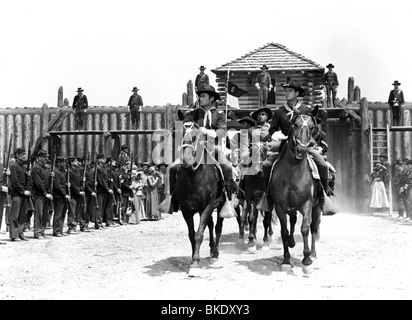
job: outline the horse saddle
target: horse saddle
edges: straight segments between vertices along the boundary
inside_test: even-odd
[[[320,180],[320,177],[318,168],[316,164],[313,159],[313,157],[309,154],[307,154],[307,159],[313,179],[318,180]],[[274,169],[276,165],[280,158],[280,157],[276,159],[272,167],[270,174],[269,181],[270,181]]]

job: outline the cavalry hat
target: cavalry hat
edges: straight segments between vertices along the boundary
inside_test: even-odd
[[[65,162],[66,158],[65,160],[65,157],[61,156],[57,156],[56,158],[56,162]]]
[[[399,83],[396,79],[393,84],[392,82],[392,85],[401,85],[401,83]]]
[[[207,93],[214,97],[215,99],[215,101],[220,100],[220,95],[216,92],[214,87],[209,85],[205,85],[201,87],[200,90],[196,91],[196,94],[199,95],[203,93]]]
[[[103,153],[99,153],[98,155],[97,153],[96,159],[103,159],[104,158],[104,154]]]
[[[148,162],[144,162],[143,163],[142,162],[140,166],[142,166],[140,167],[146,166],[150,167],[151,166]]]
[[[69,156],[67,159],[69,163],[71,163],[76,160],[77,160],[77,157],[73,156]]]
[[[262,112],[266,112],[268,116],[268,120],[270,120],[272,117],[272,113],[271,109],[270,109],[266,107],[262,107],[262,108],[257,109],[259,110],[254,111],[250,114],[252,118],[256,120],[256,121],[258,120],[257,118],[259,113]]]
[[[198,68],[201,70],[205,70],[206,68],[202,65]]]
[[[126,144],[124,144],[121,146],[121,150],[127,149],[130,147]]]
[[[26,150],[22,148],[17,148],[14,153],[14,155],[22,154],[26,152]]]
[[[386,153],[382,153],[378,156],[381,157],[386,158],[387,160],[388,157]]]
[[[334,68],[334,65],[330,63],[325,67],[330,68],[328,67]]]
[[[133,87],[132,92],[137,91],[141,90],[137,88],[138,87]]]
[[[263,66],[262,64],[261,70],[268,70],[269,68],[264,64]]]
[[[244,116],[243,118],[236,120],[240,123],[245,122],[251,125],[251,126],[255,126],[256,124],[254,120],[249,116]]]
[[[49,156],[47,152],[45,151],[47,150],[41,149],[37,154],[38,157],[47,157]]]
[[[77,92],[83,92],[84,91],[80,86],[77,90]]]
[[[297,91],[299,91],[299,97],[303,97],[305,95],[305,91],[301,86],[299,82],[295,80],[288,80],[290,81],[286,84],[283,84],[282,87],[285,88],[293,88]]]
[[[159,169],[160,169],[161,166],[163,166],[167,167],[168,165],[165,163],[163,162],[155,166]]]

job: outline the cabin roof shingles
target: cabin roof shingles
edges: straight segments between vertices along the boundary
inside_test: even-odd
[[[237,59],[223,65],[210,71],[215,72],[228,71],[229,67],[231,71],[254,71],[259,70],[264,63],[269,67],[269,70],[277,70],[281,71],[288,70],[325,70],[322,66],[311,60],[306,58],[303,56],[290,50],[282,45],[273,42],[265,45]]]

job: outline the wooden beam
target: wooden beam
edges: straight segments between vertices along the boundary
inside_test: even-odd
[[[106,133],[115,134],[135,135],[138,134],[152,134],[155,132],[162,130],[167,130],[165,129],[158,129],[156,130],[95,130],[73,131],[49,131],[48,133],[51,135],[71,135],[75,136],[80,135],[102,135]]]

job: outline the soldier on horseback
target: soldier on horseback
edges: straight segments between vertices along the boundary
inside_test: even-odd
[[[225,112],[216,108],[216,103],[220,98],[220,96],[211,85],[206,85],[196,92],[199,97],[199,108],[192,111],[190,113],[198,112],[198,117],[195,121],[199,127],[201,132],[209,137],[222,141],[222,140],[226,135],[227,128],[226,123],[227,121]],[[231,199],[233,187],[233,166],[227,158],[220,145],[215,145],[214,148],[218,157],[217,161],[221,167],[225,181],[225,186],[229,202]],[[173,193],[175,189],[176,177],[177,172],[181,165],[181,160],[179,157],[170,167],[170,193],[172,196],[169,211],[170,214],[178,211],[178,205],[173,197]]]
[[[312,111],[311,107],[298,101],[298,98],[305,96],[305,91],[300,84],[300,83],[294,80],[291,80],[286,84],[281,85],[285,90],[287,102],[276,111],[273,114],[269,131],[269,135],[272,136],[276,131],[280,130],[284,136],[288,136],[291,130],[291,122],[295,115],[303,114],[312,115]],[[311,147],[308,148],[308,152],[312,157],[318,168],[320,179],[325,192],[328,192],[329,167],[322,155],[322,149],[317,148],[315,138],[312,139]],[[269,180],[272,166],[278,155],[277,153],[273,153],[263,162],[263,173],[267,183],[267,185]]]

